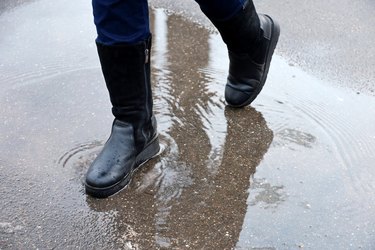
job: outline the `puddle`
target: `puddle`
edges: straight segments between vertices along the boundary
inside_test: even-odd
[[[0,149],[4,157],[0,158],[1,183],[4,200],[0,222],[5,233],[0,233],[0,248],[62,248],[77,247],[137,249],[171,248],[188,249],[296,249],[300,248],[325,249],[370,248],[374,246],[375,199],[373,195],[375,171],[375,98],[332,87],[292,66],[276,54],[271,68],[267,83],[258,99],[249,107],[239,110],[226,107],[223,96],[228,61],[225,48],[219,36],[160,9],[153,10],[151,16],[154,37],[152,65],[152,75],[155,110],[162,144],[165,149],[161,156],[148,162],[124,191],[103,201],[85,196],[82,182],[84,173],[101,148],[110,132],[111,118],[109,100],[101,74],[93,40],[95,35],[90,7],[86,2],[80,1],[71,6],[62,1],[52,3],[42,0],[0,15],[0,31],[7,36],[0,37],[0,83],[3,90],[0,94],[0,101],[2,121],[0,125]],[[10,46],[17,52],[11,54]]]

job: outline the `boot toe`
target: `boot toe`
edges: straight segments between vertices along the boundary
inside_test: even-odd
[[[227,84],[225,88],[225,99],[228,105],[234,107],[242,107],[247,105],[251,97],[251,93],[243,91],[243,90],[235,88],[228,84]]]
[[[113,171],[105,171],[100,169],[94,165],[95,166],[92,166],[93,171],[90,171],[87,173],[85,182],[86,186],[91,186],[89,187],[101,189],[110,187],[117,184],[120,181],[127,175],[126,170],[122,173],[117,172]]]
[[[129,182],[131,177],[132,169],[131,164],[127,164],[135,161],[133,160],[123,161],[116,163],[109,161],[105,165],[102,160],[101,155],[90,167],[86,175],[85,183],[85,187],[86,193],[94,197],[101,198],[107,197],[116,193],[125,187]]]
[[[117,192],[127,185],[130,179],[134,166],[137,153],[136,154],[133,134],[134,131],[131,125],[115,120],[112,127],[112,131],[111,135],[98,156],[88,169],[85,182],[86,192],[87,193],[95,197],[107,197]]]

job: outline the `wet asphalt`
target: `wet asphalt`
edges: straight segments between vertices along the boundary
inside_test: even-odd
[[[301,1],[280,1],[274,0],[264,1],[254,0],[258,12],[269,14],[281,24],[282,34],[278,46],[278,54],[282,56],[292,65],[297,65],[307,72],[338,86],[347,87],[359,92],[374,95],[375,89],[374,83],[375,79],[375,48],[374,44],[375,38],[374,28],[375,24],[375,3],[371,0],[362,0],[358,1],[346,0],[338,2],[333,0]],[[209,21],[201,12],[198,5],[193,1],[150,0],[153,5],[162,8],[171,9],[191,20],[209,28],[213,28]]]
[[[346,2],[257,2],[258,10],[276,16],[282,26],[282,34],[264,90],[251,106],[238,110],[226,107],[223,95],[228,62],[225,47],[194,2],[153,0],[151,16],[154,38],[152,64],[154,111],[158,121],[161,143],[165,150],[161,156],[148,162],[137,174],[127,189],[109,199],[97,200],[85,195],[82,182],[86,170],[101,148],[109,133],[112,120],[109,101],[96,53],[90,3],[86,1],[31,1],[1,1],[0,6],[0,114],[0,178],[1,184],[0,249],[302,249],[371,249],[375,247],[374,176],[375,148],[374,49],[372,45],[375,41],[374,32],[373,3],[369,1]]]

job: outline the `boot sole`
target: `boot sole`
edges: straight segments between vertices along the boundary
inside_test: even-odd
[[[156,135],[151,141],[145,148],[144,150],[137,155],[134,168],[121,180],[115,184],[111,186],[102,188],[93,187],[85,183],[85,189],[87,194],[96,198],[106,198],[112,196],[116,194],[128,186],[135,172],[142,168],[140,167],[151,159],[161,154],[161,148],[160,148],[158,136]]]
[[[229,103],[227,104],[231,107],[240,108],[248,105],[254,101],[263,88],[264,85],[266,81],[271,61],[274,51],[278,42],[278,41],[280,34],[280,25],[269,16],[267,15],[263,15],[266,16],[272,23],[272,32],[270,40],[270,44],[267,50],[267,57],[265,62],[265,66],[264,73],[260,82],[260,85],[254,93],[243,103],[239,105],[233,105]]]

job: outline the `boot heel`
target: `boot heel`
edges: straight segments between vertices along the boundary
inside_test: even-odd
[[[139,168],[141,166],[149,160],[155,157],[160,154],[160,150],[159,139],[157,134],[145,148],[137,157],[136,160],[136,164],[134,168],[135,169]]]
[[[268,65],[267,69],[268,71],[270,61],[271,61],[273,53],[275,49],[278,42],[278,41],[280,34],[280,27],[277,21],[273,20],[270,16],[266,15],[264,16],[268,17],[272,22],[272,33],[270,46],[269,51],[266,62],[268,63]],[[265,72],[268,73],[268,72],[269,71]]]

